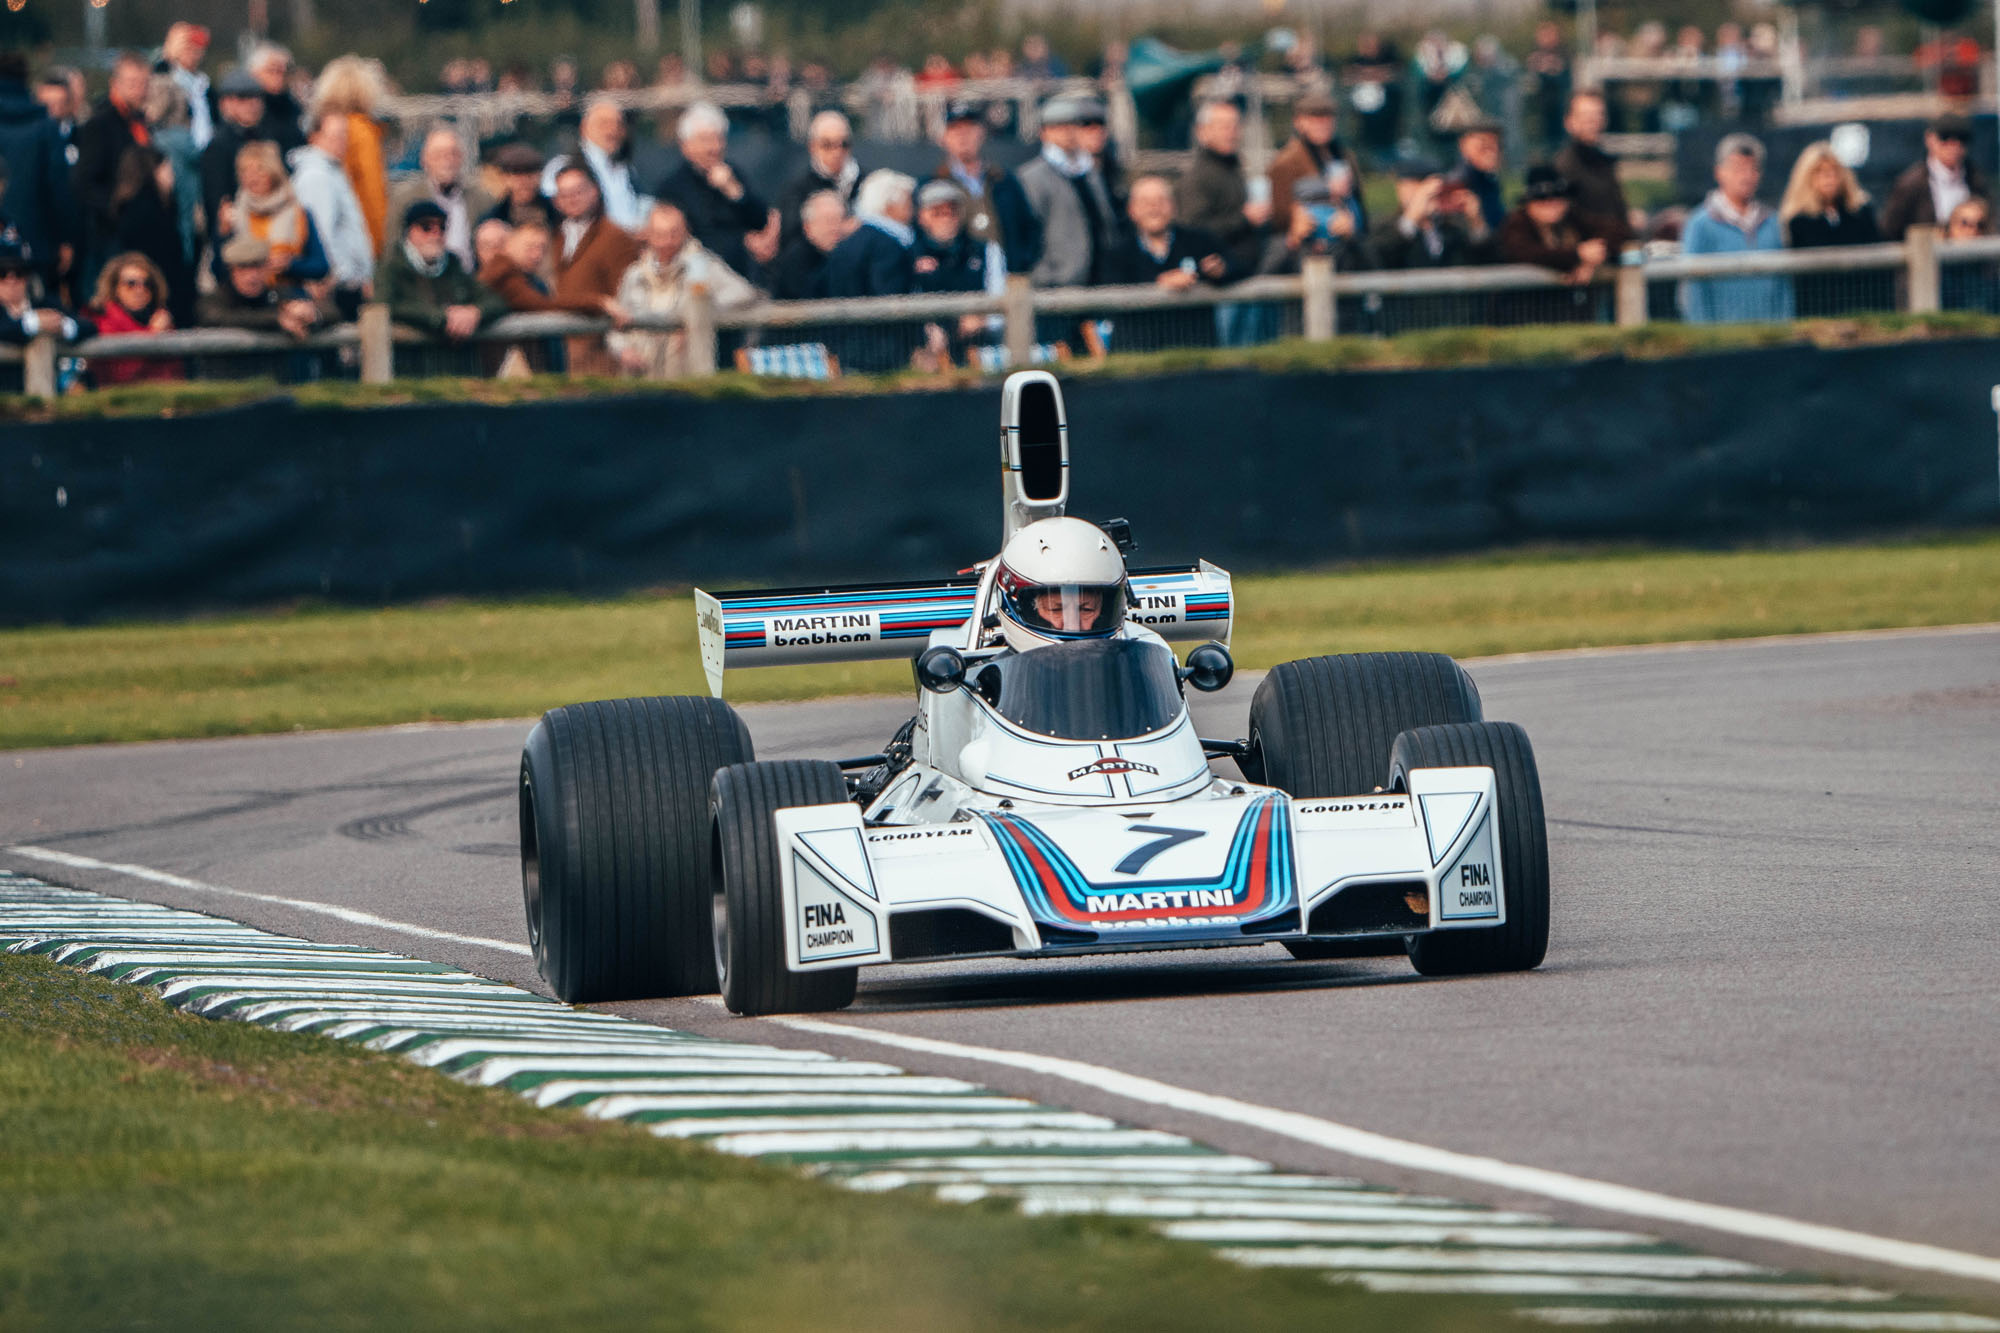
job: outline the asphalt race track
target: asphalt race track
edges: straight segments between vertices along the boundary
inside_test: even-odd
[[[1461,1153],[1977,1255],[2000,1256],[2000,917],[1992,898],[2000,854],[2000,627],[1496,660],[1473,665],[1490,717],[1525,724],[1540,758],[1554,857],[1554,941],[1541,971],[1510,977],[1429,982],[1395,959],[1300,964],[1274,946],[1039,964],[1006,961],[870,971],[843,1026],[1059,1057]],[[0,866],[63,883],[228,916],[276,931],[409,953],[542,990],[526,954],[515,846],[514,776],[524,722],[0,754],[0,843],[166,872],[165,881],[0,849]],[[1293,1169],[1337,1172],[1595,1224],[1632,1219],[1488,1183],[1349,1157],[1241,1122],[1163,1107],[1043,1072],[727,1016],[710,1001],[617,1005],[617,1012],[681,1029],[881,1060],[1195,1137]],[[895,699],[746,707],[762,758],[875,750],[910,709]],[[1647,1228],[1715,1253],[1995,1302],[2000,1287],[1651,1219]],[[1205,735],[1241,735],[1252,680],[1197,708]]]

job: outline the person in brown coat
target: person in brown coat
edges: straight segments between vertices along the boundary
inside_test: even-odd
[[[1989,188],[1968,157],[1972,123],[1961,115],[1949,114],[1932,121],[1925,134],[1926,156],[1898,176],[1882,212],[1881,230],[1886,240],[1901,241],[1912,225],[1941,226],[1959,204],[1972,197],[1990,201]]]
[[[1310,176],[1324,179],[1335,199],[1352,199],[1359,211],[1359,229],[1365,233],[1368,226],[1365,207],[1361,202],[1362,184],[1359,161],[1355,153],[1338,139],[1335,100],[1325,92],[1309,92],[1295,105],[1292,137],[1268,165],[1271,198],[1280,209],[1287,209],[1297,197],[1296,182]],[[1274,230],[1281,229],[1289,219],[1282,216],[1272,223]]]
[[[1616,256],[1609,246],[1616,229],[1606,220],[1578,210],[1573,203],[1574,187],[1553,167],[1542,163],[1528,169],[1522,202],[1506,217],[1497,235],[1497,251],[1502,262],[1531,264],[1559,273],[1572,290],[1515,293],[1509,297],[1497,322],[1592,322],[1603,293],[1589,291],[1590,285]]]
[[[564,219],[555,246],[553,300],[558,308],[585,314],[608,315],[621,328],[628,316],[615,300],[620,281],[640,252],[639,241],[603,216],[600,191],[590,170],[578,162],[563,166],[556,178],[555,202]],[[571,374],[616,376],[619,369],[599,336],[582,336],[567,340]]]

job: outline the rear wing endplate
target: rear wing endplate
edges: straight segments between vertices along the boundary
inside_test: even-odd
[[[935,581],[710,593],[697,589],[694,594],[702,665],[713,696],[722,697],[725,670],[747,666],[915,658],[935,630],[961,626],[972,616],[979,586],[973,577]],[[1134,570],[1129,576],[1133,594],[1128,616],[1170,640],[1229,640],[1233,611],[1231,576],[1204,560],[1193,566]]]

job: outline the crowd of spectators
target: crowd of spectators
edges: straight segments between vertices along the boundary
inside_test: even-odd
[[[1300,270],[1307,256],[1326,255],[1340,271],[1449,268],[1498,262],[1533,263],[1584,289],[1634,243],[1668,235],[1690,255],[1866,243],[1932,224],[1953,238],[1986,233],[1992,213],[1989,184],[1968,160],[1969,123],[1943,116],[1878,213],[1828,143],[1799,155],[1776,211],[1759,202],[1766,150],[1750,133],[1730,133],[1717,148],[1714,190],[1693,207],[1650,218],[1630,206],[1604,135],[1633,107],[1571,85],[1561,30],[1545,23],[1522,61],[1484,40],[1467,50],[1433,33],[1407,61],[1372,34],[1338,67],[1303,48],[1286,55],[1304,90],[1290,105],[1290,135],[1260,173],[1245,165],[1243,103],[1224,76],[1190,116],[1191,156],[1177,176],[1127,176],[1098,97],[1065,92],[1037,107],[1038,152],[1011,171],[986,157],[997,104],[968,97],[945,102],[935,168],[923,179],[861,161],[848,115],[828,105],[810,118],[802,169],[766,199],[729,157],[732,112],[697,101],[672,122],[679,161],[650,171],[618,103],[581,92],[573,63],[554,80],[575,94],[574,133],[548,155],[538,142],[470,143],[454,124],[435,125],[412,145],[415,170],[391,176],[380,65],[344,56],[307,79],[282,48],[264,45],[211,81],[207,30],[177,22],[152,55],[120,54],[94,107],[71,70],[32,71],[18,52],[0,56],[0,339],[20,343],[44,329],[142,335],[201,325],[306,334],[381,302],[397,324],[460,345],[508,311],[565,311],[609,318],[610,335],[534,341],[508,355],[536,369],[663,376],[688,364],[683,334],[631,326],[635,317],[682,316],[697,285],[726,311],[768,296],[785,301],[1000,290],[1011,272],[1045,288],[1144,283],[1172,291]],[[1843,297],[1826,279],[1741,276],[1684,282],[1679,307],[1687,320],[1762,320],[1826,312]],[[1000,335],[995,320],[975,316],[912,328],[857,353],[878,365],[942,363]],[[1226,302],[1162,313],[1156,335],[1169,343],[1258,342],[1277,331],[1269,306]],[[958,66],[938,55],[911,77],[936,91],[1000,72],[1054,79],[1068,73],[1042,40]],[[1502,103],[1524,96],[1540,142],[1511,201]],[[178,375],[175,360],[108,357],[88,367],[97,384]],[[463,60],[446,72],[454,89],[506,88],[517,75]],[[775,62],[708,73],[810,83],[819,75]],[[1370,216],[1370,176],[1392,176],[1394,207]],[[1718,50],[1762,41],[1724,25]],[[634,86],[636,68],[607,70],[607,86]],[[1095,73],[1115,74],[1125,53],[1114,46]],[[1678,49],[1699,49],[1701,33],[1688,29]],[[1754,100],[1747,76],[1729,97]]]

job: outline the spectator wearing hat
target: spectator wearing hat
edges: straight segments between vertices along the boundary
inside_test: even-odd
[[[553,202],[542,188],[542,178],[546,164],[542,154],[529,144],[516,142],[502,145],[490,160],[502,178],[503,188],[497,200],[479,219],[480,223],[496,220],[517,228],[536,221],[552,233],[560,225],[561,217]]]
[[[238,188],[237,156],[244,145],[267,138],[261,126],[265,108],[262,91],[247,70],[237,69],[223,76],[216,86],[218,111],[213,137],[200,158],[203,209],[210,239],[218,244],[235,230],[232,203]]]
[[[1339,140],[1335,101],[1327,92],[1315,91],[1304,94],[1293,107],[1293,134],[1269,165],[1272,198],[1279,207],[1289,209],[1296,200],[1295,185],[1301,179],[1314,176],[1324,181],[1332,197],[1352,202],[1361,232],[1367,231],[1367,217],[1361,202],[1362,185],[1359,159],[1352,149]],[[1282,219],[1289,226],[1289,217]]]
[[[1045,105],[1041,114],[1041,153],[1013,173],[1040,244],[1021,248],[1018,257],[1023,264],[1032,260],[1031,278],[1038,288],[1087,285],[1100,280],[1099,271],[1116,244],[1119,229],[1108,192],[1091,156],[1083,150],[1080,126],[1093,112],[1080,98],[1057,97]],[[1016,271],[1016,256],[1009,255],[1009,268]]]
[[[1026,271],[1034,265],[1028,252],[1039,248],[1039,230],[1018,182],[1010,174],[983,159],[987,130],[984,110],[976,103],[958,99],[946,107],[941,139],[944,158],[934,173],[934,179],[947,180],[958,186],[966,200],[965,230],[976,240],[988,247],[987,268],[989,288],[999,290],[1008,271]]]
[[[1549,269],[1580,285],[1589,283],[1613,258],[1607,241],[1608,223],[1575,211],[1572,186],[1552,165],[1536,164],[1527,173],[1522,201],[1505,219],[1498,233],[1497,247],[1499,258],[1506,262],[1529,264]]]
[[[166,280],[152,260],[136,252],[116,255],[102,266],[90,315],[100,335],[130,334],[150,335],[171,331],[176,326],[168,308],[169,292]],[[91,363],[92,373],[99,386],[178,380],[184,377],[179,361],[169,358],[120,357],[95,357]]]
[[[455,342],[470,338],[479,328],[507,311],[498,295],[478,282],[446,243],[446,211],[432,199],[418,199],[404,213],[402,240],[379,261],[375,281],[375,299],[389,307],[392,320],[433,337],[441,336]]]
[[[1715,173],[1717,187],[1689,216],[1682,238],[1683,254],[1693,255],[1782,249],[1783,239],[1777,215],[1756,199],[1766,150],[1751,134],[1735,133],[1725,136],[1717,146]],[[1778,322],[1793,318],[1793,291],[1791,281],[1783,274],[1683,280],[1678,296],[1684,319],[1691,323]]]
[[[823,191],[833,191],[847,208],[852,206],[862,175],[853,155],[853,130],[846,116],[838,111],[820,111],[810,122],[807,138],[808,163],[805,170],[785,187],[775,202],[780,216],[780,252],[801,235],[803,205],[808,198]]]
[[[1477,200],[1467,191],[1451,187],[1438,164],[1423,158],[1409,158],[1399,163],[1396,172],[1397,216],[1378,223],[1367,237],[1372,266],[1391,270],[1459,267],[1489,261],[1491,237],[1486,231]]]
[[[554,194],[556,173],[574,160],[589,168],[601,194],[604,214],[615,225],[632,234],[644,226],[653,200],[639,185],[630,162],[630,137],[622,107],[607,98],[595,98],[586,105],[579,128],[578,148],[575,155],[559,155],[545,166],[542,183],[545,193]]]
[[[1932,121],[1925,133],[1926,158],[1903,172],[1896,181],[1882,211],[1881,230],[1887,239],[1900,242],[1912,225],[1940,226],[1960,203],[1973,196],[1992,202],[1989,186],[1969,159],[1972,122],[1960,115],[1947,114]]]
[[[80,237],[81,220],[72,190],[65,144],[57,124],[27,88],[28,68],[24,54],[0,51],[0,176],[5,177],[0,189],[8,221],[18,230],[20,242],[45,291],[54,292],[65,264],[63,250],[73,250]]]
[[[1591,90],[1572,93],[1563,123],[1568,140],[1553,158],[1552,164],[1573,189],[1572,201],[1578,211],[1616,223],[1617,231],[1611,239],[1612,250],[1617,251],[1634,238],[1630,209],[1617,174],[1617,159],[1600,146],[1609,119],[1603,94]]]
[[[0,236],[0,344],[22,345],[51,329],[67,342],[95,335],[95,324],[73,315],[47,296],[37,303],[31,290],[36,269],[28,249],[17,238]],[[17,391],[21,388],[21,372],[18,366],[0,367],[0,386]]]
[[[223,245],[220,258],[227,278],[200,298],[199,321],[203,326],[282,332],[301,339],[328,320],[333,313],[295,286],[274,284],[271,278],[269,245],[253,236],[235,236]]]
[[[779,243],[780,217],[744,181],[740,172],[724,158],[728,121],[720,109],[709,103],[697,103],[683,112],[675,131],[684,160],[663,180],[657,193],[660,200],[680,208],[694,237],[738,274],[747,274],[776,258]]]
[[[640,251],[634,237],[605,216],[594,176],[582,162],[570,161],[558,169],[554,200],[563,220],[553,242],[553,297],[559,308],[582,314],[608,317],[621,326],[627,315],[616,299],[619,284]],[[566,360],[573,374],[616,375],[618,365],[605,349],[601,337],[579,336],[566,341]]]
[[[421,199],[435,203],[447,216],[447,246],[469,273],[476,262],[471,233],[478,220],[492,208],[494,202],[477,181],[468,178],[465,148],[457,130],[445,125],[437,125],[425,136],[420,153],[420,175],[391,189],[389,205],[391,216],[407,216],[410,206]]]
[[[934,180],[926,182],[917,190],[913,264],[916,290],[923,292],[978,292],[985,289],[986,248],[965,230],[965,196],[953,182]]]
[[[1128,285],[1149,284],[1171,292],[1185,291],[1200,283],[1220,284],[1232,276],[1227,258],[1215,236],[1198,228],[1177,224],[1173,188],[1163,176],[1147,175],[1134,180],[1127,206],[1132,228],[1111,259],[1108,280]],[[1140,349],[1215,345],[1217,332],[1216,311],[1208,306],[1131,313],[1118,319],[1119,346]]]
[[[313,88],[311,113],[318,121],[337,116],[347,121],[347,147],[342,164],[364,217],[371,243],[371,256],[380,255],[386,245],[389,227],[386,166],[383,148],[384,130],[377,113],[386,91],[381,62],[355,55],[335,57],[324,66]]]
[[[770,289],[774,298],[780,300],[805,300],[822,298],[826,295],[824,273],[827,257],[848,232],[848,211],[837,193],[828,189],[809,197],[801,207],[801,233],[781,253],[770,271]]]
[[[684,317],[694,287],[704,287],[718,310],[736,309],[756,302],[757,292],[746,279],[734,272],[691,237],[683,214],[672,204],[654,203],[643,235],[644,249],[623,275],[617,291],[617,303],[626,313]],[[684,330],[648,330],[623,328],[607,335],[607,346],[625,374],[650,378],[677,378],[688,373],[687,341]]]
[[[372,289],[375,253],[363,208],[343,165],[349,149],[350,117],[338,113],[308,118],[308,143],[293,155],[293,192],[308,214],[326,252],[332,286],[331,299],[343,318],[353,320]]]

